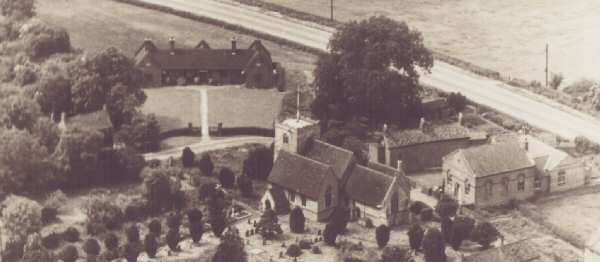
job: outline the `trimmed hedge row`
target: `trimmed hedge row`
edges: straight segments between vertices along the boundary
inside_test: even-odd
[[[324,54],[326,52],[297,43],[289,40],[264,33],[241,26],[225,22],[215,19],[199,15],[186,11],[177,10],[172,8],[156,4],[149,3],[139,0],[112,0],[117,2],[134,5],[140,7],[148,9],[167,13],[185,18],[199,22],[205,23],[221,27],[225,29],[237,32],[243,34],[251,35],[255,37],[291,47],[298,50],[316,55]]]
[[[219,130],[209,130],[209,135],[217,137],[223,137],[245,135],[253,136],[270,137],[274,137],[275,133],[274,129],[263,128],[257,127],[232,127],[230,128],[222,128]],[[201,127],[193,127],[191,128],[185,128],[175,129],[164,132],[160,134],[159,139],[161,140],[172,137],[183,136],[202,136]]]

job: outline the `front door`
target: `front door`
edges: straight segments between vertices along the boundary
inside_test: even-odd
[[[272,208],[270,200],[266,199],[268,200],[265,200],[265,210],[269,209],[273,209]]]

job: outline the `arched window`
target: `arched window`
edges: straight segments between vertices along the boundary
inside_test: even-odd
[[[518,180],[518,185],[517,187],[518,191],[524,191],[525,187],[525,175],[521,173],[520,175],[519,173]]]
[[[331,186],[328,186],[326,191],[325,194],[325,206],[326,208],[331,206],[332,202],[332,190]]]
[[[288,144],[289,142],[289,138],[288,134],[283,134],[283,142],[284,144]]]

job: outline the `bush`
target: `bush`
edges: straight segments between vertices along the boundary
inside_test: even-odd
[[[41,211],[42,207],[36,202],[27,198],[18,196],[10,195],[1,203],[6,206],[2,210],[0,218],[4,223],[4,232],[6,239],[13,239],[18,242],[24,242],[26,238],[30,233],[37,232],[41,226]]]
[[[384,248],[382,253],[381,256],[381,262],[393,262],[404,261],[408,261],[409,253],[407,249],[403,247],[395,246],[389,246]]]
[[[105,238],[104,242],[105,246],[108,250],[115,250],[118,248],[119,244],[119,240],[117,236],[113,233],[109,233]]]
[[[297,257],[301,255],[302,251],[300,247],[296,244],[291,244],[287,249],[286,254],[291,257]]]
[[[60,245],[61,239],[60,235],[56,233],[53,232],[42,238],[42,245],[46,248],[52,250],[56,249]]]
[[[299,241],[299,247],[302,249],[311,249],[312,244],[310,240],[303,239]]]
[[[197,208],[193,208],[193,209],[188,210],[187,214],[189,223],[191,224],[194,223],[201,223],[202,221],[203,216],[202,212],[198,209]]]
[[[78,251],[76,247],[72,245],[69,245],[62,250],[60,254],[60,258],[65,262],[75,262],[78,258],[79,256]]]
[[[144,240],[144,247],[147,254],[149,258],[155,258],[158,248],[158,243],[156,239],[158,237],[153,233],[151,232],[147,234]]]
[[[376,234],[376,240],[379,247],[380,248],[382,248],[386,246],[390,238],[390,229],[388,226],[384,225],[381,225],[377,227],[375,232]]]
[[[325,227],[323,234],[324,242],[329,245],[331,246],[335,245],[336,239],[339,231],[336,228],[334,224],[328,223]]]
[[[170,229],[167,234],[166,239],[167,244],[170,249],[175,252],[180,250],[178,245],[180,240],[180,235],[179,231],[174,229]]]
[[[551,79],[549,83],[550,87],[555,90],[559,88],[562,83],[562,82],[564,78],[562,74],[558,73],[554,74],[552,74]]]
[[[204,224],[200,221],[196,221],[192,223],[190,223],[189,228],[190,234],[192,239],[194,243],[198,243],[201,239],[204,233]]]
[[[157,219],[153,219],[148,226],[149,231],[155,235],[156,237],[160,237],[162,232],[162,226],[160,220]]]
[[[206,200],[211,197],[217,193],[216,186],[218,186],[214,183],[208,183],[201,186],[198,192],[198,198],[203,201]]]
[[[416,251],[420,251],[421,249],[422,241],[424,236],[424,232],[422,228],[419,225],[419,224],[414,223],[411,227],[407,233],[408,235],[410,248]]]
[[[441,217],[450,217],[455,216],[458,209],[458,202],[455,200],[449,197],[443,197],[437,204],[435,208],[436,213]]]
[[[315,254],[322,254],[322,252],[319,246],[315,245],[313,245],[311,251],[312,249],[312,253]]]
[[[214,165],[210,156],[208,153],[204,153],[198,163],[198,166],[202,172],[204,174],[208,176],[212,176],[213,174]]]
[[[290,231],[294,233],[300,233],[304,232],[305,224],[305,217],[304,217],[302,209],[299,207],[295,207],[291,212],[289,217],[289,221]]]
[[[69,242],[76,242],[80,240],[80,233],[76,228],[72,227],[68,227],[63,233],[63,239]]]
[[[450,238],[450,244],[454,250],[459,250],[461,246],[462,242],[470,237],[472,232],[475,225],[475,221],[469,217],[460,216],[455,218],[452,224],[452,230]]]
[[[374,228],[374,226],[373,221],[369,218],[365,218],[365,227],[370,229],[373,228]]]
[[[422,243],[424,256],[426,261],[446,261],[445,246],[443,237],[441,233],[438,229],[432,228],[427,231],[424,238]]]
[[[88,257],[92,256],[97,256],[100,254],[100,250],[101,248],[97,240],[92,238],[90,238],[84,243],[83,247],[84,253],[85,251]]]
[[[111,230],[118,228],[123,222],[123,214],[120,208],[114,203],[111,200],[102,198],[94,198],[87,204],[85,208],[88,219],[88,223],[90,223],[102,225]]]
[[[335,208],[330,217],[330,221],[329,223],[333,225],[335,230],[336,230],[336,234],[340,234],[346,231],[347,225],[349,221],[350,217],[350,210],[342,207],[339,207]]]
[[[228,168],[224,168],[220,170],[219,178],[220,184],[225,188],[233,188],[235,180],[235,176],[232,170]]]
[[[420,213],[420,217],[421,221],[425,222],[430,221],[432,220],[433,216],[433,209],[432,209],[428,207],[423,209],[422,209]]]
[[[182,152],[182,156],[181,158],[183,167],[191,167],[194,165],[194,161],[195,155],[193,151],[188,147],[185,147]]]
[[[128,227],[126,231],[127,239],[129,243],[139,243],[140,241],[140,233],[138,228],[137,225],[134,224],[129,227]]]
[[[467,104],[467,100],[466,97],[459,92],[457,93],[452,92],[448,95],[447,100],[448,105],[452,108],[457,112],[459,112],[465,109]]]
[[[5,245],[5,247],[2,254],[0,254],[1,255],[3,260],[8,261],[17,261],[23,257],[24,241],[22,240],[9,240]]]
[[[453,222],[449,217],[442,217],[441,220],[441,232],[444,237],[445,242],[450,243],[452,234]]]
[[[159,214],[167,210],[175,208],[182,208],[185,203],[185,196],[181,190],[181,185],[178,180],[174,180],[171,178],[176,178],[182,176],[182,171],[180,168],[168,167],[164,168],[151,169],[145,169],[144,173],[148,172],[150,174],[144,174],[145,177],[144,182],[145,193],[144,194],[147,201],[147,208],[149,213],[154,214]]]
[[[477,224],[473,230],[471,236],[472,240],[478,243],[485,249],[489,248],[490,244],[498,239],[500,234],[496,228],[492,224],[488,222],[484,222]]]
[[[272,168],[273,162],[273,149],[265,147],[258,147],[248,152],[248,157],[243,163],[243,174],[253,179],[262,180],[266,180]]]
[[[482,125],[486,123],[486,121],[482,119],[479,115],[473,114],[465,114],[463,117],[462,121],[463,125],[470,128]]]
[[[54,221],[56,220],[58,212],[57,211],[55,208],[45,207],[43,207],[41,211],[41,219],[43,224],[49,224]]]
[[[416,215],[419,215],[422,209],[428,207],[428,205],[420,201],[416,201],[412,203],[411,203],[409,207],[410,212],[411,212]]]
[[[182,219],[181,215],[177,213],[174,213],[167,217],[167,226],[172,230],[179,230],[182,223]]]

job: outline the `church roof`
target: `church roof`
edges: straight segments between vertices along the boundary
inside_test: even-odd
[[[307,158],[297,154],[281,150],[268,177],[268,182],[282,187],[287,189],[291,189],[312,199],[317,199],[319,196],[322,182],[326,176],[333,173],[329,165]]]
[[[396,178],[370,168],[360,165],[356,165],[352,170],[345,185],[345,191],[349,198],[360,203],[376,208],[381,208],[381,205],[385,199],[387,193],[394,184]]]
[[[336,177],[342,181],[344,180],[344,175],[352,163],[354,158],[353,152],[343,148],[335,146],[331,144],[324,142],[320,140],[313,140],[308,147],[306,152],[303,155],[309,158],[324,164],[330,165],[333,170]]]

